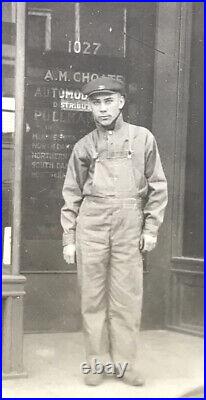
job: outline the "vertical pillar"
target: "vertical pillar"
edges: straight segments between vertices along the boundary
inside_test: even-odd
[[[16,18],[16,51],[15,74],[15,127],[14,150],[14,169],[13,192],[13,222],[12,229],[13,233],[12,236],[12,274],[19,274],[20,266],[20,253],[21,231],[21,207],[22,185],[22,170],[23,148],[23,138],[24,116],[24,89],[25,61],[25,15],[26,3],[18,2],[16,4],[17,9]]]
[[[13,210],[12,233],[12,262],[10,275],[3,275],[3,287],[2,291],[3,299],[3,378],[7,378],[26,377],[23,367],[23,306],[24,286],[26,278],[20,275],[21,228],[22,230],[21,211],[22,181],[23,136],[24,118],[24,85],[25,63],[25,29],[26,3],[22,2],[16,2],[16,47],[15,70],[15,126],[14,149],[14,166],[13,189]]]

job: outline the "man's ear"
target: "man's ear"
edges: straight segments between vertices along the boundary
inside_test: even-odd
[[[125,102],[125,97],[122,95],[120,95],[119,102],[119,107],[121,110],[124,106]]]

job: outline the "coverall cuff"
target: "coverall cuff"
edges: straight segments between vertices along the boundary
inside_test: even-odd
[[[157,237],[158,233],[158,227],[157,227],[153,225],[148,226],[150,225],[146,226],[143,229],[142,234],[145,234],[153,237]]]
[[[76,237],[75,232],[76,231],[72,230],[68,233],[64,233],[63,235],[62,242],[63,247],[70,244],[75,244],[75,239],[76,241],[75,235]]]

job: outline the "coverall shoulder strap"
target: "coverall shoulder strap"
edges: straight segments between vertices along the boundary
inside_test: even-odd
[[[129,124],[128,125],[128,130],[129,138],[128,136],[129,142],[129,154],[131,154],[132,155],[134,151],[133,149],[133,145],[135,134],[136,126]]]
[[[98,151],[97,136],[97,129],[96,129],[91,132],[92,149],[91,147],[92,153],[92,157],[93,159],[97,159],[98,157]]]

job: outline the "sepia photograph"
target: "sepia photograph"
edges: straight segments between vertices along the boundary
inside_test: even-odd
[[[2,272],[2,398],[204,398],[204,286],[203,281],[204,245],[203,98],[204,2],[16,2],[2,1],[2,10]]]

